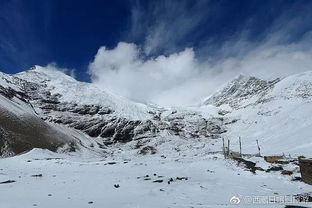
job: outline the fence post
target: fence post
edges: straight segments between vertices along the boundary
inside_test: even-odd
[[[242,157],[242,148],[241,137],[239,137],[239,141],[240,149],[240,157]]]
[[[222,138],[223,144],[223,150],[224,158],[226,158],[225,145],[224,138]]]
[[[227,156],[231,155],[230,154],[230,140],[228,140],[228,145]]]
[[[261,150],[259,145],[258,140],[256,140],[259,153],[259,156],[261,156],[261,154],[260,150]]]

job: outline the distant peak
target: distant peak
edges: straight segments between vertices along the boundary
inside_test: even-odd
[[[19,77],[25,79],[31,80],[35,78],[39,80],[60,80],[60,79],[68,81],[76,81],[74,78],[66,74],[66,71],[62,71],[62,70],[50,65],[46,66],[34,65],[34,66],[22,72],[15,74]]]

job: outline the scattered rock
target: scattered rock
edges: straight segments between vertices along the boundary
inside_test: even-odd
[[[156,154],[156,152],[157,152],[155,147],[150,146],[146,146],[142,148],[139,152],[139,154],[145,155],[148,154]]]
[[[283,167],[281,166],[273,166],[269,168],[265,171],[267,172],[276,171],[282,171],[283,169]]]
[[[233,157],[232,159],[236,160],[238,163],[239,166],[242,162],[244,164],[247,169],[253,173],[256,173],[256,170],[263,171],[265,171],[260,167],[256,167],[256,163],[255,163],[251,161],[246,160],[242,158]]]
[[[176,180],[188,180],[188,177],[176,177]]]
[[[293,180],[291,181],[302,181],[302,178],[300,177],[295,177],[291,179]]]
[[[17,182],[14,180],[8,180],[6,181],[0,182],[0,184],[5,184]]]
[[[163,180],[154,180],[153,183],[163,183]]]
[[[282,170],[281,173],[283,175],[292,175],[293,173],[293,171],[287,170]]]
[[[44,175],[40,174],[36,174],[32,175],[32,177],[42,177]]]
[[[290,163],[290,161],[286,160],[279,160],[277,161],[276,161],[273,163],[285,165]]]
[[[168,182],[168,184],[169,184],[174,181],[173,178],[170,178]]]

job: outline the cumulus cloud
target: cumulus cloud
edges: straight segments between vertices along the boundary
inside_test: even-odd
[[[176,106],[196,104],[239,74],[254,76],[265,79],[272,79],[305,71],[312,70],[312,23],[304,20],[312,18],[312,14],[304,8],[300,8],[303,12],[296,16],[291,15],[292,8],[282,13],[259,34],[255,35],[255,29],[253,25],[258,24],[252,18],[239,25],[236,30],[223,40],[217,40],[215,35],[212,39],[209,35],[200,38],[200,44],[192,44],[192,41],[196,41],[201,34],[199,29],[202,25],[209,26],[212,14],[222,15],[205,1],[198,1],[190,8],[186,1],[161,1],[160,5],[153,4],[147,9],[138,4],[133,8],[130,31],[133,41],[119,42],[115,48],[101,47],[89,66],[89,73],[93,82],[102,87],[129,98],[141,102],[154,103],[164,106]]]
[[[139,47],[134,44],[121,42],[115,48],[110,50],[103,47],[100,48],[89,68],[89,72],[93,82],[106,88],[125,96],[136,100],[154,102],[158,99],[158,95],[167,91],[197,76],[200,67],[195,57],[193,49],[186,49],[178,53],[174,53],[168,56],[159,56],[145,60],[144,56]],[[169,102],[173,102],[172,97],[171,101],[167,98]]]
[[[189,105],[194,104],[210,94],[237,75],[242,74],[259,77],[265,79],[271,79],[288,75],[312,69],[312,51],[303,47],[303,43],[284,45],[266,45],[257,47],[250,51],[242,57],[232,57],[223,59],[213,64],[208,62],[198,61],[192,48],[187,48],[180,52],[171,54],[167,56],[159,56],[150,58],[146,58],[140,47],[132,43],[120,42],[114,49],[108,49],[102,46],[98,51],[94,59],[90,64],[89,69],[93,82],[102,87],[132,99],[142,102],[149,102],[167,106],[178,105]]]

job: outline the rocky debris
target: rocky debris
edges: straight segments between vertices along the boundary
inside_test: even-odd
[[[269,168],[265,171],[267,172],[276,171],[282,171],[283,169],[283,167],[281,166],[273,166]]]
[[[302,181],[302,178],[300,177],[296,177],[298,176],[294,177],[290,180],[293,181]]]
[[[109,165],[114,165],[118,163],[116,162],[109,162],[105,164],[106,166],[106,164]]]
[[[32,177],[43,177],[43,175],[41,174],[36,174],[32,175]]]
[[[0,183],[1,184],[7,184],[17,182],[14,180],[9,180],[1,182]]]
[[[176,177],[176,180],[188,180],[188,177]]]
[[[155,147],[150,146],[146,146],[142,148],[139,152],[139,154],[145,155],[148,154],[156,154],[157,151]]]
[[[218,112],[219,115],[224,116],[227,114],[231,113],[231,111],[220,109]]]
[[[169,179],[165,179],[165,177],[163,176],[157,176],[157,174],[152,174],[154,175],[146,175],[142,177],[137,177],[137,179],[139,179],[143,178],[144,181],[151,181],[153,183],[162,183],[166,182],[169,186],[172,182],[182,181],[186,181],[190,178],[182,176],[180,177],[176,177],[174,178],[170,177]]]
[[[260,167],[258,167],[255,165],[257,164],[251,161],[249,161],[239,157],[233,157],[232,159],[236,160],[238,163],[238,165],[243,164],[246,169],[253,173],[256,173],[256,170],[260,171],[264,171],[264,169]]]
[[[281,173],[283,175],[292,175],[293,173],[293,171],[287,170],[282,170]]]
[[[11,99],[16,95],[16,91],[12,90],[14,89],[9,88],[5,88],[1,86],[0,87],[0,94],[6,97],[7,98]]]
[[[165,180],[157,179],[159,180],[154,180],[153,183],[163,183],[164,181]]]
[[[228,121],[221,117],[213,118],[203,118],[200,114],[192,112],[179,112],[162,117],[160,123],[157,123],[158,128],[161,130],[165,130],[174,135],[186,138],[194,138],[205,137],[213,139],[221,137],[219,136],[227,131],[226,130],[224,123]]]

